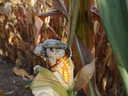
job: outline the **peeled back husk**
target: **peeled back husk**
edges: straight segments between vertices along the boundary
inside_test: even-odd
[[[68,95],[65,89],[61,84],[60,82],[52,72],[47,69],[42,67],[38,65],[35,67],[34,68],[34,73],[37,74],[35,78],[32,83],[31,82],[30,89],[31,89],[33,94],[36,96],[42,96],[41,93],[44,96],[49,96],[49,95],[52,96],[68,96]],[[44,95],[44,94],[45,93],[47,94]]]
[[[77,74],[74,79],[75,85],[74,89],[76,93],[78,91],[87,84],[92,77],[95,71],[95,60],[98,58],[94,59],[90,64],[84,66]]]

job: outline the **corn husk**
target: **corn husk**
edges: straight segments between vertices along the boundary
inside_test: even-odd
[[[97,59],[94,59],[90,64],[86,65],[79,71],[74,79],[75,85],[74,90],[77,92],[78,91],[87,84],[92,77],[95,71],[95,60]]]
[[[33,81],[30,86],[30,90],[31,89],[33,94],[36,96],[42,96],[41,94],[43,94],[43,96],[49,96],[49,95],[52,96],[68,96],[68,94],[65,89],[61,84],[60,82],[54,74],[50,71],[49,70],[38,65],[35,67],[34,68],[34,73],[37,74],[37,75]]]

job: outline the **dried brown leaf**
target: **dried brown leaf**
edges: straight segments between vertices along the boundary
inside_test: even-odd
[[[38,36],[39,36],[41,28],[42,28],[43,22],[38,16],[35,16],[35,22],[34,20],[33,30],[35,38],[35,42],[34,40],[35,44],[36,46],[37,44]]]
[[[4,7],[4,4],[2,3],[0,3],[0,9],[4,15],[5,14],[8,18],[9,17],[9,13],[7,11]]]
[[[59,10],[60,12],[64,14],[67,20],[68,20],[69,16],[68,12],[64,4],[61,0],[53,0],[53,6]]]
[[[77,74],[74,80],[75,81],[75,85],[74,90],[77,91],[81,89],[81,88],[85,86],[85,84],[87,84],[92,77],[95,71],[95,60],[96,60],[95,58],[92,62],[92,63],[89,64],[84,66]]]
[[[98,18],[100,18],[99,12],[97,7],[96,6],[92,6],[91,9],[92,12],[97,15]]]
[[[17,33],[17,38],[20,40],[24,47],[28,49],[31,54],[34,55],[34,54],[26,44],[23,40],[21,36],[18,34]]]
[[[93,20],[95,21],[98,20],[101,24],[101,21],[98,9],[97,7],[92,5],[91,10],[91,11],[93,14]]]
[[[89,51],[81,38],[76,34],[75,35],[75,40],[74,38],[75,45],[80,57],[82,65],[83,66],[92,62],[93,58],[93,57]]]
[[[53,11],[54,12],[50,12],[38,14],[37,15],[42,21],[48,16],[52,16],[63,17],[64,16],[61,12]]]
[[[99,83],[104,73],[104,71],[109,60],[110,60],[110,57],[112,50],[110,46],[109,51],[106,58],[105,59],[105,60],[100,72]]]
[[[35,78],[34,77],[33,75],[29,75],[25,70],[15,67],[14,66],[13,71],[14,73],[19,76],[23,76],[24,77],[25,76],[31,79]]]
[[[90,9],[91,9],[92,4],[93,6],[94,1],[92,0],[87,0],[87,16],[88,14],[87,18],[88,26],[87,25],[88,29],[88,43],[86,44],[88,49],[90,50],[93,56],[94,58],[95,56],[95,34],[94,33],[92,19],[93,21],[93,14]]]
[[[11,2],[15,4],[21,4],[21,0],[1,0],[1,2]]]
[[[19,7],[23,9],[24,16],[25,15],[28,19],[30,23],[30,16],[28,12],[24,6],[23,5],[19,5]]]
[[[20,66],[21,64],[21,59],[19,57],[18,60],[17,58],[15,62],[16,64],[16,65]]]
[[[10,95],[16,92],[14,91],[10,91],[2,94],[6,95]],[[1,95],[0,94],[0,96],[1,96]]]
[[[5,8],[8,15],[10,15],[12,12],[12,4],[9,2],[8,2],[4,5],[4,9]]]

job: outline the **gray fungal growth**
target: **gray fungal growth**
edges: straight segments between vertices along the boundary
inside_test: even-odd
[[[35,48],[34,53],[39,56],[40,56],[45,59],[49,61],[52,65],[56,64],[57,59],[61,58],[66,55],[69,57],[72,55],[71,49],[69,45],[61,42],[59,40],[49,39],[45,41],[41,44],[40,44]]]

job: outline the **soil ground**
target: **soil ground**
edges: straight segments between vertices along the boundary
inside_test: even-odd
[[[12,68],[16,65],[12,63],[8,63],[0,62],[0,85],[4,94],[4,96],[33,96],[31,92],[23,87],[23,82],[22,77],[17,76],[14,72],[13,74]]]
[[[22,77],[16,75],[12,70],[13,67],[14,69],[15,65],[16,64],[12,63],[8,62],[8,63],[5,62],[0,60],[0,86],[2,89],[2,93],[3,91],[4,96],[33,96],[31,92],[23,87],[23,82]],[[83,91],[82,88],[77,94],[76,96],[86,96]]]

